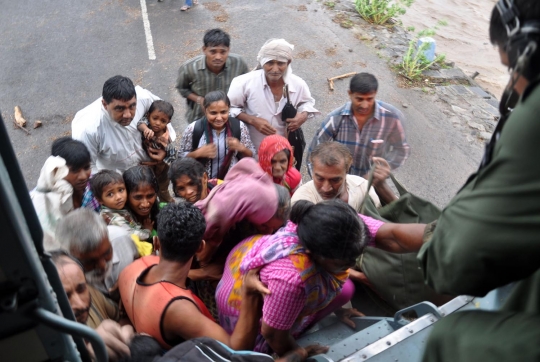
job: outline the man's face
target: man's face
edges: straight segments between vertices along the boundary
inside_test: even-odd
[[[312,163],[313,171],[313,179],[316,190],[323,200],[330,200],[339,197],[345,185],[346,177],[346,169],[345,160],[338,164],[331,166],[326,165],[322,163],[317,159],[314,159]]]
[[[363,93],[354,93],[349,90],[348,92],[352,103],[352,107],[354,115],[369,116],[373,113],[376,95],[377,92]]]
[[[286,72],[289,62],[284,62],[275,60],[271,60],[263,65],[263,67],[267,81],[268,82],[276,82],[280,80]]]
[[[64,290],[66,294],[73,312],[78,323],[85,324],[88,318],[91,301],[91,297],[87,285],[84,274],[79,265],[70,260],[69,263],[57,267],[58,272]]]
[[[202,179],[198,182],[186,175],[181,176],[174,181],[174,189],[175,195],[184,199],[188,202],[193,204],[201,199],[202,195],[206,196],[207,192],[207,184],[208,180],[205,172]]]
[[[110,103],[106,103],[105,100],[102,100],[102,104],[107,111],[110,117],[116,122],[125,127],[129,125],[135,116],[136,110],[137,100],[135,96],[130,101],[124,101],[113,99]]]
[[[213,46],[203,47],[203,52],[206,57],[206,63],[207,67],[213,70],[221,70],[224,66],[229,54],[229,48],[224,45],[219,45],[217,46]]]
[[[75,191],[81,193],[83,192],[86,186],[91,174],[91,170],[90,163],[81,168],[76,171],[73,167],[69,167],[69,173],[64,179],[70,183]]]
[[[71,255],[80,261],[83,266],[84,272],[86,273],[95,271],[96,274],[104,276],[108,270],[108,265],[112,259],[113,253],[112,246],[107,235],[102,240],[98,247],[91,251],[86,253],[79,253],[71,249]]]

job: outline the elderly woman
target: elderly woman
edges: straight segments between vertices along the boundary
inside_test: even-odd
[[[288,189],[291,197],[301,183],[302,179],[300,172],[295,168],[293,167],[294,159],[292,147],[286,138],[278,135],[273,135],[265,138],[262,142],[259,148],[259,164],[263,170],[273,178],[274,183],[281,185]]]
[[[228,331],[232,331],[238,319],[241,301],[239,298],[242,285],[242,276],[251,269],[260,268],[260,278],[272,293],[264,298],[260,336],[258,336],[255,351],[267,352],[271,349],[280,356],[299,347],[294,339],[316,321],[332,311],[342,312],[341,308],[353,295],[354,287],[348,279],[348,269],[355,265],[355,260],[361,253],[368,239],[368,229],[351,207],[337,199],[316,204],[306,201],[299,201],[293,207],[290,219],[286,226],[273,235],[265,236],[260,235],[246,239],[233,249],[227,258],[224,274],[216,292],[220,324]]]
[[[263,45],[258,54],[257,59],[260,69],[241,75],[233,79],[228,93],[231,103],[231,116],[236,117],[248,125],[252,141],[257,149],[266,136],[274,134],[285,136],[287,131],[291,132],[299,129],[306,120],[320,113],[314,108],[315,102],[305,81],[293,74],[291,65],[294,46],[283,39],[270,39]],[[284,84],[288,85],[291,103],[298,111],[296,116],[282,121],[282,111],[287,101],[283,94]]]

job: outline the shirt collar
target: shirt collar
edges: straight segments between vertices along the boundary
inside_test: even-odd
[[[379,122],[382,118],[382,114],[384,109],[379,105],[378,101],[375,101],[374,106],[374,110],[373,115],[370,119],[370,121],[374,119],[378,120]],[[348,101],[343,108],[340,113],[340,115],[344,115],[351,116],[353,115],[352,110],[352,102]]]

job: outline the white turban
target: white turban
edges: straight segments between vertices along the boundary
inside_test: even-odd
[[[257,60],[261,66],[261,67],[265,64],[270,61],[275,60],[282,62],[287,62],[292,61],[292,53],[294,49],[294,46],[283,39],[269,39],[261,48],[257,56]],[[292,68],[290,64],[289,64],[285,73],[283,77],[286,82],[286,80],[288,75],[292,73]]]

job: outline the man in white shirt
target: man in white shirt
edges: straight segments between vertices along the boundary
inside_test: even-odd
[[[316,203],[333,199],[340,199],[346,202],[359,213],[364,199],[368,193],[367,189],[368,181],[360,176],[347,174],[352,162],[352,154],[346,146],[338,142],[326,142],[317,145],[310,155],[310,161],[312,169],[313,180],[299,187],[293,195],[291,200],[292,204],[300,200],[306,200]],[[390,175],[390,167],[387,161],[382,158],[374,157],[372,162],[377,162],[379,166],[374,170],[378,175],[374,180],[373,187],[369,191],[369,195],[376,207],[382,206],[379,197],[387,204],[397,198],[393,193],[384,180]],[[383,182],[374,182],[381,178]]]
[[[130,234],[122,227],[111,225],[107,226],[99,214],[89,209],[76,209],[61,219],[56,229],[55,237],[62,249],[81,262],[88,283],[113,300],[118,301],[119,297],[116,284],[121,271],[140,256]]]
[[[287,137],[286,131],[291,132],[299,129],[304,122],[320,112],[314,108],[315,101],[312,97],[308,87],[304,80],[293,74],[291,66],[293,46],[283,39],[270,39],[263,46],[258,54],[257,60],[262,68],[234,78],[230,86],[228,94],[231,104],[230,115],[239,119],[246,123],[250,132],[251,139],[257,150],[263,139],[268,135],[277,134]],[[281,117],[281,113],[287,101],[283,94],[284,85],[287,84],[289,89],[290,101],[298,112],[294,118],[290,118],[283,122]]]
[[[92,174],[104,169],[115,170],[122,173],[130,167],[138,165],[142,162],[156,161],[161,162],[165,157],[165,150],[149,148],[148,155],[143,148],[141,135],[137,128],[137,123],[147,112],[154,100],[161,99],[140,86],[135,87],[129,78],[121,76],[114,76],[106,81],[103,87],[102,97],[97,100],[77,113],[72,123],[72,137],[84,143],[90,151]],[[174,142],[176,135],[170,123],[168,129],[170,137]]]

